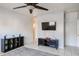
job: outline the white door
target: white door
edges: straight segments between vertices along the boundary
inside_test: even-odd
[[[77,17],[77,13],[75,12],[71,12],[66,14],[65,27],[65,46],[74,46],[75,47],[76,46],[77,38],[77,31],[76,33],[77,29],[77,22],[76,24]],[[78,25],[79,25],[79,24],[78,23]],[[78,27],[78,29],[79,29],[79,28]],[[79,31],[78,30],[78,32],[79,32]]]
[[[77,47],[79,47],[79,20],[77,20]]]

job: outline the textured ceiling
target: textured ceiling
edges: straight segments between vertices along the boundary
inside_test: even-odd
[[[61,10],[69,12],[70,11],[79,11],[79,3],[39,3],[38,5],[42,6],[49,9],[49,11],[45,11],[36,9],[33,10],[37,10],[35,12],[37,11],[37,13],[42,14],[54,11],[58,11]],[[22,8],[15,10],[12,9],[15,7],[25,5],[22,3],[0,3],[0,7],[3,7],[12,11],[16,11],[14,12],[26,15],[29,14],[28,8],[26,7],[27,8]]]

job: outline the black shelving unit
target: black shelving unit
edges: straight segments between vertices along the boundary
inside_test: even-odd
[[[7,52],[11,50],[19,47],[24,46],[24,36],[20,36],[11,38],[6,38],[6,36],[4,36],[4,39],[1,39],[1,51],[3,52]]]

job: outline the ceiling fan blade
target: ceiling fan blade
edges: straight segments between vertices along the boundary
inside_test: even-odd
[[[48,11],[48,9],[37,5],[33,6],[38,9],[40,9]]]
[[[14,9],[23,8],[28,6],[25,5],[23,6],[21,6],[13,8]]]

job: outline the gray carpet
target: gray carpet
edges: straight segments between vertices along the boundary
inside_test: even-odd
[[[48,53],[37,50],[24,47],[20,47],[20,48],[15,49],[5,53],[4,52],[2,56],[57,56],[49,53]]]

